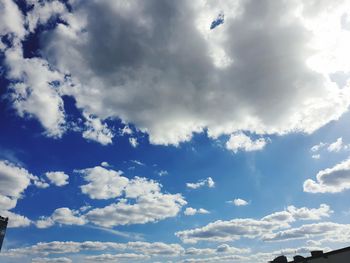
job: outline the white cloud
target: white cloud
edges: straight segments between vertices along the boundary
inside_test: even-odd
[[[140,253],[152,256],[153,255],[161,255],[166,256],[164,255],[172,256],[181,255],[184,251],[183,247],[178,244],[169,244],[161,242],[153,242],[153,243],[137,241],[138,242],[128,242],[125,246],[126,249],[130,249],[138,253]]]
[[[327,149],[330,152],[338,152],[342,150],[348,150],[350,147],[350,146],[343,143],[342,137],[339,137],[336,141],[330,144]]]
[[[230,241],[237,240],[244,237],[247,238],[256,238],[268,233],[274,229],[279,228],[279,225],[274,222],[269,222],[264,220],[260,220],[250,219],[235,219],[228,221],[223,221],[219,220],[209,224],[203,227],[187,230],[176,232],[175,235],[180,238],[183,242],[188,243],[197,243],[198,241],[202,241],[225,242]]]
[[[95,166],[97,167],[80,170],[84,177],[84,180],[88,182],[88,184],[83,185],[80,187],[83,193],[89,195],[90,198],[95,199],[108,199],[117,197],[121,195],[123,190],[129,181],[126,177],[122,176],[123,173],[121,171],[109,170],[103,167]]]
[[[81,191],[93,199],[108,199],[120,197],[120,199],[116,202],[101,208],[95,208],[88,211],[83,217],[88,221],[96,225],[107,227],[111,227],[119,225],[142,224],[149,222],[155,222],[170,217],[176,216],[180,211],[183,206],[187,203],[181,194],[166,194],[161,192],[162,185],[156,181],[141,177],[135,177],[132,179],[122,176],[122,172],[104,168],[105,167],[97,166],[93,168],[89,168],[77,171],[83,174],[85,180],[89,183],[81,186]]]
[[[264,240],[269,241],[280,241],[296,239],[309,238],[320,236],[339,235],[345,235],[349,237],[350,225],[345,224],[341,224],[330,222],[319,222],[321,223],[309,224],[303,225],[299,227],[289,229],[275,233],[264,236]]]
[[[54,225],[56,223],[51,219],[53,218],[47,217],[42,217],[35,222],[36,227],[41,229],[48,228]]]
[[[16,165],[8,161],[4,160],[0,160],[0,213],[1,215],[9,218],[8,226],[13,228],[18,227],[24,227],[28,226],[33,222],[25,216],[17,214],[8,210],[15,208],[17,204],[18,200],[24,197],[24,191],[31,185],[35,185],[36,187],[43,188],[48,187],[48,184],[41,179],[28,172],[25,168]]]
[[[134,260],[139,261],[148,259],[149,257],[150,256],[140,254],[128,253],[125,253],[121,254],[106,254],[91,256],[87,256],[84,258],[88,261],[97,262],[118,262],[121,260],[129,260],[127,261]]]
[[[138,145],[139,144],[136,138],[129,138],[129,142],[132,146],[132,147],[136,148]]]
[[[162,170],[158,172],[159,177],[160,176],[164,176],[169,174],[168,171],[164,170]]]
[[[312,146],[310,150],[313,152],[318,152],[318,151],[326,146],[327,146],[327,144],[322,142],[319,143],[319,144]]]
[[[80,242],[66,241],[53,241],[51,242],[40,242],[34,245],[26,247],[11,249],[2,252],[7,256],[12,257],[17,257],[23,255],[41,255],[45,256],[58,254],[77,253],[85,251],[128,251],[132,253],[141,254],[149,256],[175,256],[180,255],[184,252],[184,248],[178,244],[171,244],[159,242],[142,242],[140,241],[123,243],[111,242],[89,241]]]
[[[247,151],[255,151],[262,150],[265,146],[267,142],[264,138],[260,138],[254,141],[249,137],[243,133],[239,132],[241,133],[236,133],[231,135],[229,139],[226,143],[226,148],[236,153],[240,150]]]
[[[193,229],[176,232],[175,235],[181,239],[184,243],[196,243],[199,241],[224,242],[237,240],[242,238],[259,239],[264,239],[265,237],[274,235],[274,231],[281,229],[290,227],[290,223],[299,220],[319,220],[324,217],[328,217],[334,211],[331,211],[329,206],[322,204],[319,208],[311,209],[305,207],[297,208],[293,206],[289,206],[286,210],[273,213],[264,217],[259,220],[250,218],[239,218],[226,221],[218,220],[205,226]]]
[[[330,217],[330,216],[333,212],[328,205],[324,204],[321,204],[319,208],[307,208],[305,207],[297,208],[294,206],[289,206],[287,207],[287,211],[292,215],[295,220],[319,220],[326,217]]]
[[[192,216],[196,214],[209,214],[210,212],[205,209],[201,208],[198,209],[190,207],[187,207],[184,212],[185,215]]]
[[[4,36],[8,34],[14,34],[19,38],[23,38],[26,33],[25,31],[24,24],[24,20],[23,16],[17,6],[13,1],[9,0],[4,0],[0,1],[0,36]]]
[[[100,119],[85,113],[84,114],[85,119],[86,117],[86,121],[85,123],[86,129],[83,133],[82,135],[84,138],[98,142],[103,145],[105,145],[112,144],[112,140],[114,136],[114,133],[108,128],[107,124],[103,124]]]
[[[78,212],[76,211],[70,210],[69,208],[63,207],[64,208],[59,208],[55,210],[51,217],[53,221],[59,223],[59,224],[70,225],[81,225],[85,224],[85,221],[83,217],[80,217]]]
[[[121,135],[132,135],[133,133],[132,129],[127,125],[125,125],[121,130]]]
[[[202,262],[243,262],[249,260],[249,258],[244,256],[236,255],[226,255],[224,256],[217,256],[201,258],[190,258],[180,261],[182,263],[193,263],[197,262],[201,263]]]
[[[125,197],[128,198],[137,198],[145,195],[152,194],[160,192],[161,188],[161,185],[155,181],[147,179],[148,178],[135,177],[134,179],[128,181],[130,182],[125,186],[124,192],[125,190]]]
[[[245,200],[240,198],[237,198],[233,200],[232,203],[236,206],[245,206],[249,204],[250,203]]]
[[[65,84],[64,76],[57,71],[53,71],[48,62],[40,58],[23,58],[22,50],[19,45],[5,51],[5,63],[9,70],[7,76],[9,79],[14,80],[10,87],[12,91],[11,96],[13,104],[19,115],[23,117],[27,116],[37,118],[46,130],[46,135],[53,137],[61,137],[65,131],[66,125],[63,101],[59,92],[60,86]]]
[[[26,227],[28,226],[32,223],[31,220],[24,216],[8,211],[4,211],[0,210],[0,215],[4,217],[9,217],[8,226],[10,228]]]
[[[138,160],[131,160],[131,162],[140,166],[144,166],[146,165],[142,162]]]
[[[328,152],[337,152],[350,149],[350,145],[344,144],[342,138],[343,137],[339,137],[335,142],[331,143],[325,143],[321,142],[318,144],[313,146],[310,150],[314,153],[312,156],[313,159],[320,159],[321,155],[319,153],[315,153],[326,147]]]
[[[102,167],[107,167],[105,168],[110,167],[110,164],[107,162],[103,161],[101,164]]]
[[[50,180],[51,183],[57,186],[63,186],[68,184],[68,182],[69,176],[63,172],[61,171],[56,171],[54,172],[47,172],[45,173],[46,177]]]
[[[33,6],[31,10],[26,18],[30,32],[33,32],[35,28],[36,28],[38,24],[46,24],[49,20],[51,18],[55,16],[59,16],[59,15],[64,13],[67,11],[64,4],[58,1],[47,2],[43,2],[33,1],[31,0],[27,2],[30,2]]]
[[[163,219],[176,216],[180,211],[182,207],[187,203],[180,194],[165,194],[158,192],[144,195],[137,198],[135,203],[133,204],[124,199],[120,200],[118,203],[112,204],[103,208],[96,208],[89,211],[86,215],[87,219],[94,224],[106,227],[110,227],[119,225],[140,224],[144,224],[150,222],[156,222]]]
[[[211,248],[201,248],[189,247],[191,248],[187,248],[185,252],[185,255],[197,256],[200,255],[210,255],[215,253],[216,251],[215,249]]]
[[[194,189],[196,189],[206,186],[210,188],[211,188],[215,187],[215,183],[211,177],[206,178],[208,179],[200,180],[196,183],[186,183],[187,188]]]
[[[63,207],[55,210],[50,217],[42,217],[38,220],[35,223],[38,228],[47,228],[53,226],[55,223],[65,225],[83,225],[87,223],[83,215],[82,217],[79,212],[70,209],[65,207]]]
[[[150,142],[156,144],[177,144],[191,139],[193,133],[207,130],[210,137],[245,132],[261,135],[300,132],[310,133],[329,122],[337,119],[346,111],[350,103],[349,88],[332,81],[330,75],[339,71],[348,72],[349,47],[350,41],[349,33],[339,22],[349,8],[349,1],[340,0],[335,7],[332,2],[313,4],[293,1],[286,4],[278,2],[260,4],[269,5],[267,9],[250,2],[231,2],[215,5],[197,1],[165,2],[161,5],[139,1],[124,5],[117,1],[98,1],[85,5],[75,0],[72,4],[72,12],[65,11],[63,5],[57,1],[37,5],[26,19],[11,1],[4,1],[2,31],[24,36],[23,19],[29,21],[30,31],[38,23],[45,23],[51,15],[59,14],[66,23],[49,30],[41,40],[42,56],[48,59],[50,66],[42,59],[13,58],[9,49],[6,53],[6,60],[10,70],[9,79],[25,81],[12,85],[16,95],[14,106],[22,116],[28,114],[38,119],[49,135],[59,137],[64,133],[65,119],[61,95],[72,95],[76,100],[78,108],[93,115],[102,120],[109,118],[120,118],[123,123],[133,123],[137,129],[149,134]],[[208,26],[219,13],[225,13],[225,24],[210,31]],[[249,143],[247,149],[258,149],[263,147],[264,139]],[[71,85],[62,85],[65,81],[58,71],[70,76]],[[111,137],[109,132],[104,136],[103,143],[110,143]],[[84,137],[97,139],[94,133],[87,132]],[[49,86],[55,80],[61,81],[59,87]],[[122,27],[109,26],[112,20]],[[160,38],[154,37],[154,32],[165,37]],[[269,34],[263,34],[261,28],[268,30]],[[15,71],[23,73],[14,77]],[[106,29],[103,33],[100,28]]]
[[[249,253],[252,251],[248,248],[239,248],[233,247],[229,245],[225,244],[220,244],[216,249],[217,252],[220,253],[225,253],[240,254]]]
[[[33,258],[31,262],[34,263],[70,263],[74,262],[70,259],[66,257],[60,257],[56,258]]]
[[[316,193],[327,193],[325,192],[334,193],[341,192],[350,188],[350,159],[348,159],[334,166],[334,167],[319,171],[316,176],[316,181],[311,179],[307,179],[304,183],[303,187],[305,192]]]
[[[320,157],[320,154],[319,154],[312,155],[312,158],[315,159],[320,159],[321,155]]]
[[[252,251],[250,249],[244,248],[239,248],[233,247],[227,244],[222,244],[218,246],[216,247],[218,248],[199,248],[191,247],[187,249],[186,248],[185,255],[194,256],[215,255],[222,257],[222,254],[244,254],[249,253]],[[193,259],[187,259],[183,262],[192,262]],[[199,260],[204,260],[206,260],[202,258],[201,259],[197,259],[198,261],[195,262],[203,262]]]
[[[0,201],[1,209],[6,209],[6,210],[14,208],[17,204],[17,200],[21,198],[25,189],[30,185],[31,180],[34,176],[25,169],[7,161],[0,160]]]
[[[343,145],[342,139],[341,137],[339,138],[334,142],[329,145],[327,149],[330,152],[338,152],[342,149]]]

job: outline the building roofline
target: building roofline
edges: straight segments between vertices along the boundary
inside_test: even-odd
[[[315,256],[305,257],[305,260],[315,259],[318,258],[328,257],[328,256],[344,252],[349,251],[350,251],[350,246],[348,247],[343,248],[335,250],[334,250],[324,253],[320,255]],[[287,262],[289,263],[293,263],[296,261],[292,260],[294,261]]]

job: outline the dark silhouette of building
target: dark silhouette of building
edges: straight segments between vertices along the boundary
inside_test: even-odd
[[[350,247],[346,247],[341,249],[335,250],[325,253],[324,254],[322,250],[311,251],[311,256],[309,257],[305,257],[298,255],[294,256],[293,261],[288,262],[286,257],[284,256],[280,256],[276,258],[272,261],[269,262],[272,263],[350,263]]]
[[[8,218],[3,218],[5,217],[0,216],[0,252],[1,250],[1,249],[5,235],[8,222]]]
[[[280,255],[282,256],[279,256],[272,261],[270,262],[277,263],[288,263],[287,259],[284,255]]]

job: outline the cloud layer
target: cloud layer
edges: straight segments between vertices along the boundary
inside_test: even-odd
[[[337,119],[346,111],[350,103],[349,88],[333,81],[330,75],[340,72],[349,72],[346,62],[349,58],[345,48],[350,44],[350,32],[339,23],[349,5],[348,1],[338,1],[336,5],[322,3],[322,9],[303,2],[287,1],[278,2],[266,0],[258,3],[251,1],[221,1],[214,6],[204,1],[179,1],[147,2],[135,0],[128,2],[107,1],[93,1],[83,5],[81,1],[73,1],[70,11],[61,3],[36,3],[24,18],[12,1],[5,1],[4,17],[11,16],[11,23],[5,21],[0,29],[0,35],[14,34],[13,47],[3,48],[8,69],[8,79],[17,81],[12,86],[13,105],[21,116],[34,116],[40,121],[49,136],[60,137],[68,127],[64,110],[62,95],[74,96],[78,108],[84,112],[85,125],[82,129],[84,137],[106,145],[111,143],[114,134],[102,121],[108,118],[117,118],[126,123],[133,123],[139,129],[149,134],[150,142],[156,144],[177,144],[191,139],[193,133],[206,130],[211,137],[244,131],[261,134],[284,134],[296,131],[310,133],[329,122]],[[20,41],[38,26],[57,16],[65,22],[41,36],[42,57],[24,58]],[[263,137],[254,142],[249,138],[239,145],[235,142],[237,135],[232,135],[227,148],[253,150],[262,149],[266,142]],[[210,25],[219,14],[225,14],[225,23],[210,31]],[[332,25],[332,31],[327,30],[327,25]]]
[[[334,166],[334,167],[319,171],[316,176],[316,181],[311,179],[307,179],[304,183],[303,187],[305,192],[316,193],[334,193],[341,192],[350,188],[350,159],[348,159]]]
[[[113,200],[110,204],[100,207],[90,207],[77,211],[64,207],[56,209],[51,216],[43,217],[36,221],[36,226],[40,228],[45,228],[53,226],[54,224],[73,225],[83,225],[89,223],[105,227],[112,227],[121,225],[142,224],[159,221],[171,217],[175,217],[187,203],[182,194],[171,194],[162,192],[162,185],[156,181],[141,177],[136,177],[129,179],[123,175],[123,172],[114,170],[101,166],[94,167],[75,171],[82,175],[87,184],[80,186],[81,191],[92,199],[109,200]],[[204,213],[208,211],[199,208],[198,213]]]
[[[278,235],[273,233],[280,229],[289,228],[291,223],[297,220],[319,220],[324,217],[329,217],[332,212],[333,212],[328,205],[322,204],[319,208],[311,209],[305,207],[297,208],[293,206],[289,206],[285,211],[279,211],[264,217],[259,220],[250,218],[239,218],[226,221],[218,220],[202,227],[178,232],[174,234],[184,242],[189,243],[196,243],[200,241],[223,242],[238,240],[242,238],[259,239],[266,239],[267,236]]]

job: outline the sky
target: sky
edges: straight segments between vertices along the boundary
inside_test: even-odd
[[[145,1],[141,0],[50,0],[0,0],[0,215],[10,219],[0,257],[3,263],[160,262],[236,262],[247,263],[266,262],[282,254],[292,258],[295,254],[309,255],[309,251],[319,249],[327,251],[348,246],[350,235],[350,136],[349,132],[350,116],[350,1],[246,0]]]

